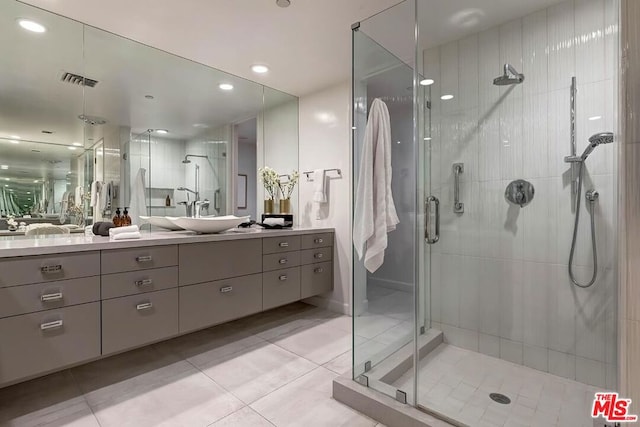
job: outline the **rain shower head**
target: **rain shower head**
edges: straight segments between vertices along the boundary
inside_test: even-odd
[[[493,84],[498,86],[519,84],[523,82],[525,78],[524,74],[518,73],[516,69],[510,64],[506,63],[504,66],[504,71],[503,75],[498,77],[493,80]]]
[[[583,153],[580,158],[583,162],[587,158],[596,147],[602,144],[612,143],[614,139],[613,133],[609,132],[602,132],[592,135],[589,139],[589,144]]]
[[[199,155],[187,154],[182,162],[184,164],[192,163],[190,159],[189,161],[189,157],[193,157],[204,158],[208,159],[208,156],[206,155]]]

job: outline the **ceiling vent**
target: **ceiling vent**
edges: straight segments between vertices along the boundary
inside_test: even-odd
[[[97,80],[90,79],[80,75],[67,72],[64,72],[61,77],[61,81],[72,84],[80,86],[94,87],[98,84]]]

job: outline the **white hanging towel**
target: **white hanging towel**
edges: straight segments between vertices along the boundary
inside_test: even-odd
[[[146,217],[147,213],[147,208],[145,194],[145,175],[146,171],[144,168],[140,168],[131,186],[131,195],[129,207],[129,214],[132,220],[132,225],[139,225],[143,223],[140,218],[141,215]]]
[[[75,206],[80,207],[82,207],[82,198],[83,190],[82,186],[77,186],[75,189],[74,200]]]
[[[368,271],[374,272],[384,263],[384,255],[388,242],[387,233],[394,230],[399,221],[396,211],[391,188],[392,181],[390,116],[386,104],[379,99],[374,99],[370,111],[368,121],[366,126],[356,194],[353,240],[356,251],[361,260],[364,255],[364,264]]]
[[[325,169],[315,169],[313,175],[314,189],[313,198],[313,202],[315,205],[316,215],[316,219],[320,219],[320,212],[322,204],[327,203],[326,188],[326,173]]]

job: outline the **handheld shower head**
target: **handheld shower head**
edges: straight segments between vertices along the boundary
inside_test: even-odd
[[[609,132],[602,132],[597,134],[592,135],[589,139],[589,144],[583,153],[580,158],[583,162],[585,160],[598,145],[612,143],[614,138],[613,133]]]
[[[613,142],[613,138],[614,136],[612,132],[603,132],[596,134],[592,135],[589,139],[589,143],[597,145],[611,143]]]
[[[524,74],[519,73],[511,64],[505,63],[504,66],[504,71],[503,75],[498,77],[493,80],[493,84],[498,86],[507,85],[519,84],[523,82],[525,77]]]

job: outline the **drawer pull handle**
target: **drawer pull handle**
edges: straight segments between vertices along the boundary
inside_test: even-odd
[[[279,245],[279,247],[284,248],[289,246],[289,243],[287,242],[280,242]]]
[[[153,281],[152,279],[145,279],[141,280],[135,281],[135,285],[138,286],[150,285],[154,282]]]
[[[323,243],[323,239],[321,238],[316,238],[315,240],[314,238],[314,242],[315,244],[319,244]]]
[[[288,259],[284,258],[283,258],[279,260],[279,264],[286,264],[288,261]]]
[[[280,275],[279,278],[280,281],[286,281],[288,279],[287,275]]]
[[[150,302],[146,302],[148,303],[144,303],[138,304],[136,305],[136,309],[139,311],[141,311],[149,309],[153,307],[153,304]]]
[[[58,321],[54,321],[40,324],[40,327],[42,331],[50,330],[59,328],[63,326],[63,321],[61,320],[56,320]]]
[[[231,292],[233,289],[233,287],[231,286],[226,286],[228,287],[224,287],[220,288],[220,292],[223,293]]]
[[[61,264],[59,264],[57,265],[42,266],[41,269],[41,273],[45,274],[52,273],[61,272],[63,268]]]
[[[41,296],[41,301],[44,302],[48,302],[59,301],[63,299],[63,294],[60,292],[56,292],[58,293],[45,294]]]
[[[320,267],[321,268],[316,268],[314,269],[314,273],[323,273],[324,271],[324,269]]]
[[[136,261],[139,262],[151,262],[153,259],[151,255],[146,255],[148,256],[140,256],[136,257]]]
[[[316,253],[315,255],[314,253],[314,257],[315,259],[319,259],[323,258],[323,254],[321,253]]]

